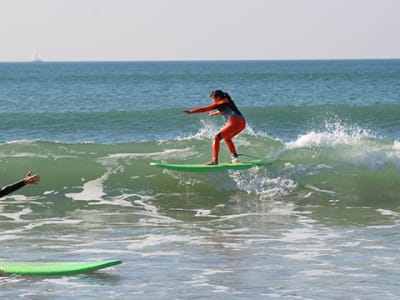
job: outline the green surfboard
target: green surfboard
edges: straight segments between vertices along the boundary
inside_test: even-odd
[[[0,262],[0,275],[15,275],[38,276],[51,276],[74,275],[84,273],[89,273],[101,269],[120,264],[123,262],[119,260],[109,260],[105,261],[85,262]]]
[[[257,166],[264,165],[266,161],[260,160],[252,160],[252,161],[237,163],[224,163],[216,165],[194,164],[173,164],[163,163],[151,162],[150,165],[155,167],[172,170],[178,171],[191,172],[209,172],[229,170],[242,170],[251,168]]]

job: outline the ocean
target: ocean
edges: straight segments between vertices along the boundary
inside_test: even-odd
[[[91,274],[53,277],[0,276],[0,299],[383,299],[398,299],[400,294],[398,282],[400,268],[400,60],[312,60],[306,61],[92,62],[0,63],[0,182],[2,186],[19,180],[30,170],[41,175],[40,185],[26,186],[0,200],[0,221],[1,261],[82,261],[121,259],[123,264]],[[209,173],[181,173],[150,167],[149,162],[202,163],[210,160],[212,139],[224,122],[223,117],[210,117],[206,114],[187,115],[181,111],[210,104],[209,93],[216,88],[229,92],[247,120],[248,126],[234,141],[243,161],[259,158],[267,163],[247,170]],[[222,142],[220,161],[228,161],[231,157]]]

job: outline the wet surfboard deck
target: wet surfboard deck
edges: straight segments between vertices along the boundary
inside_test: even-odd
[[[165,163],[151,162],[150,165],[156,167],[164,169],[187,172],[211,172],[229,170],[243,170],[251,168],[257,166],[264,165],[266,161],[260,160],[252,160],[252,161],[236,163],[224,163],[216,165],[194,164],[173,164]]]
[[[0,262],[0,274],[4,276],[5,275],[15,275],[38,276],[51,276],[74,275],[84,273],[88,273],[105,268],[120,264],[123,262],[119,260],[107,260],[105,261],[83,262]]]

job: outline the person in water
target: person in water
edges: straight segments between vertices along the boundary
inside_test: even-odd
[[[0,189],[0,197],[2,197],[11,193],[21,188],[27,184],[38,184],[40,180],[40,178],[39,174],[32,175],[32,173],[30,170],[23,179],[15,183],[5,186],[4,187]]]
[[[190,114],[208,112],[210,116],[213,116],[222,114],[228,121],[226,124],[214,138],[212,149],[212,160],[206,165],[218,165],[218,158],[220,147],[220,141],[223,139],[232,155],[232,163],[239,163],[238,155],[234,143],[232,142],[232,138],[240,133],[246,126],[246,121],[243,115],[238,109],[228,93],[224,92],[221,90],[215,90],[211,92],[210,97],[213,102],[211,105],[193,109],[191,110],[183,110],[183,112]]]

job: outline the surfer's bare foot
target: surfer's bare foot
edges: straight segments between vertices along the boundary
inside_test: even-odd
[[[237,158],[233,158],[231,161],[232,164],[240,163],[239,159]]]
[[[218,165],[218,162],[213,160],[207,163],[205,164],[208,165]]]

